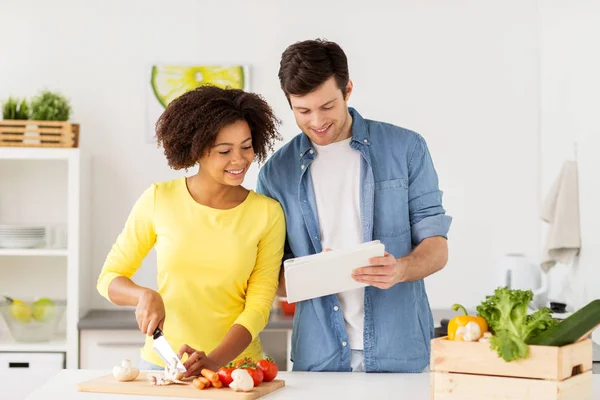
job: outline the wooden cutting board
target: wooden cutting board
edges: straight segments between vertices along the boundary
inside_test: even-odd
[[[239,400],[254,400],[285,386],[285,381],[276,379],[270,382],[263,382],[259,386],[254,388],[249,392],[236,392],[229,388],[225,388],[217,389],[212,387],[207,389],[199,390],[193,386],[190,379],[187,385],[179,384],[174,384],[166,386],[154,386],[148,381],[146,372],[141,372],[136,380],[127,382],[119,382],[111,375],[107,375],[78,384],[77,390],[81,392],[111,393],[116,394],[130,394],[171,397],[188,398],[205,398]]]

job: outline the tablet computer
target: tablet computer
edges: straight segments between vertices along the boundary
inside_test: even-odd
[[[370,265],[369,258],[385,256],[385,246],[378,240],[361,244],[351,249],[336,250],[285,260],[284,265],[284,271],[287,295],[287,301],[291,303],[346,291],[366,286],[366,284],[357,282],[351,278],[352,271],[357,268]]]

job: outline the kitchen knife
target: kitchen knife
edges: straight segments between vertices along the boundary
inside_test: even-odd
[[[157,327],[153,334],[153,348],[167,365],[171,363],[174,357],[177,361],[177,370],[181,372],[185,372],[187,371],[183,364],[166,339],[161,329]]]

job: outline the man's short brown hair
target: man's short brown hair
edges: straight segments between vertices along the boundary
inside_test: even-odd
[[[279,78],[281,87],[289,101],[289,95],[295,95],[302,96],[313,91],[330,78],[334,77],[338,87],[346,97],[346,89],[349,79],[349,74],[347,58],[344,52],[338,44],[322,39],[300,41],[292,44],[283,52],[280,63]]]

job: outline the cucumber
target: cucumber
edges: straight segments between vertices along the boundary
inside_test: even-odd
[[[574,343],[592,330],[600,323],[600,299],[596,299],[591,302],[562,321],[535,337],[528,340],[528,344],[532,345],[555,346],[561,346]]]

